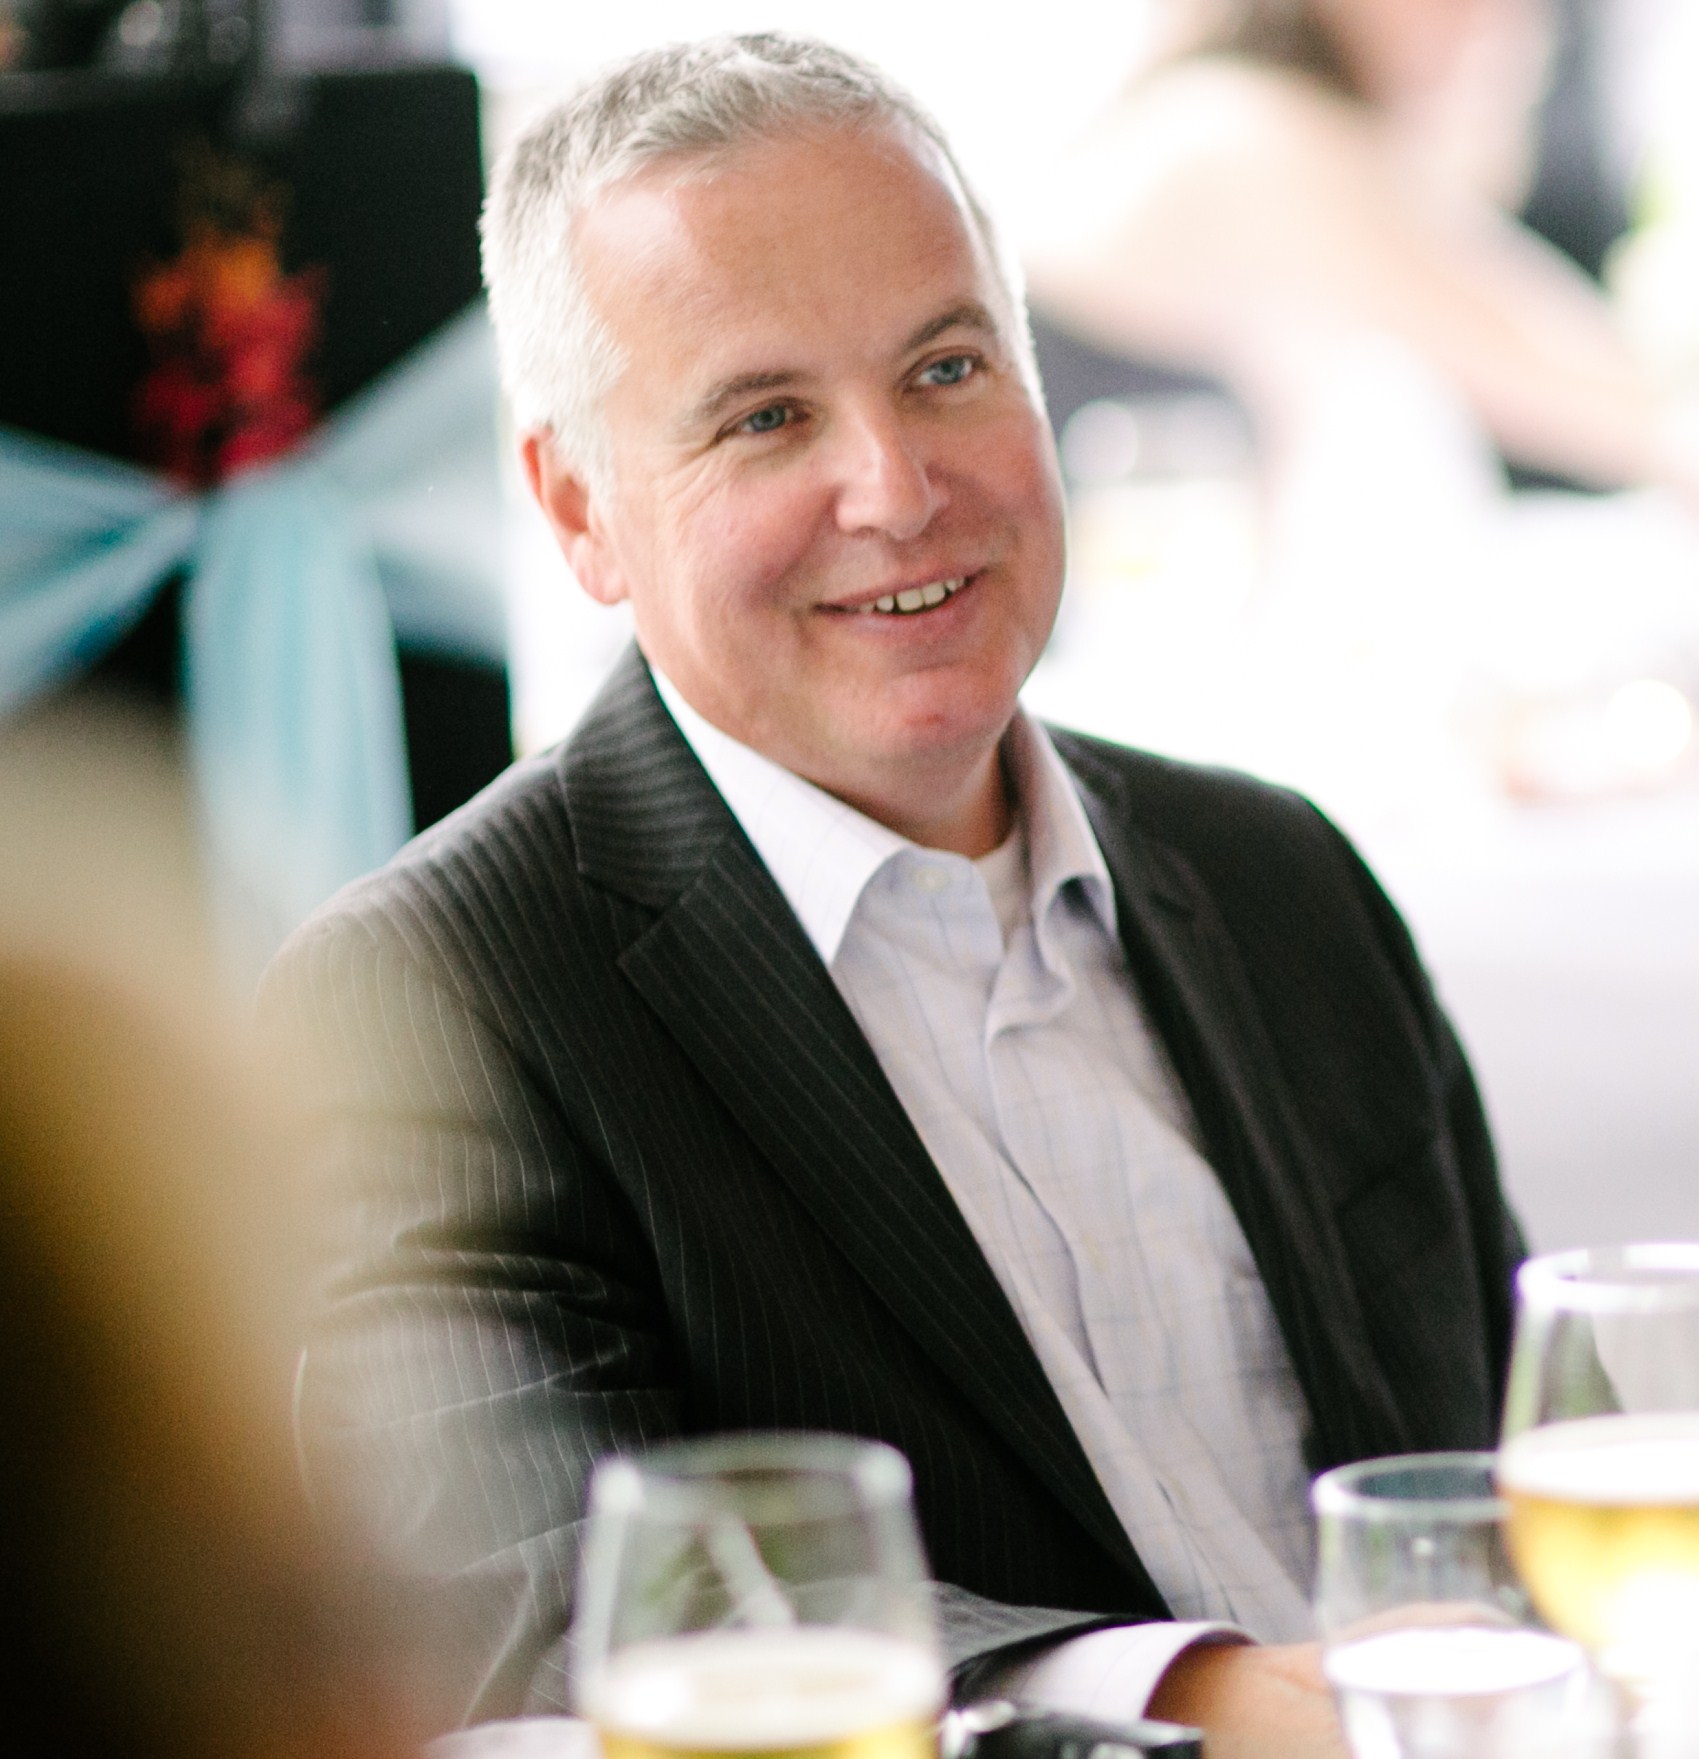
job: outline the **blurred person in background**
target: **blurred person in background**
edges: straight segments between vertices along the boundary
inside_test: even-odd
[[[320,1528],[296,1475],[289,1414],[301,1226],[287,1113],[246,1066],[236,1034],[197,981],[204,967],[190,900],[175,889],[190,860],[171,831],[178,812],[151,728],[121,721],[97,727],[48,717],[11,732],[0,752],[0,788],[13,834],[0,857],[0,1443],[0,1745],[21,1758],[91,1754],[161,1759],[398,1759],[417,1750],[418,1708],[346,1544]]]
[[[1258,424],[1275,481],[1306,452],[1342,377],[1386,367],[1387,402],[1418,411],[1432,404],[1399,396],[1419,374],[1450,395],[1508,460],[1597,488],[1668,485],[1699,506],[1699,407],[1691,384],[1663,383],[1635,353],[1599,288],[1513,216],[1532,175],[1534,121],[1551,57],[1552,19],[1545,0],[1173,0],[1162,46],[1070,156],[1029,235],[1027,254],[1036,304],[1098,348],[1160,359],[1219,375],[1246,403]],[[1371,421],[1357,441],[1372,452],[1378,435]]]

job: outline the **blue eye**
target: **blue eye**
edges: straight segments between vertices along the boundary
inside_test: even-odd
[[[778,430],[790,420],[791,412],[785,405],[775,404],[756,411],[744,419],[742,426],[746,432],[758,434],[770,433]]]
[[[935,361],[924,370],[921,376],[924,382],[935,385],[950,386],[962,383],[977,370],[978,363],[974,355],[958,354]]]

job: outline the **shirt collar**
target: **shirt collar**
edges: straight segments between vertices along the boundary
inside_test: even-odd
[[[713,726],[688,704],[665,674],[651,665],[656,687],[666,708],[792,908],[824,964],[833,964],[861,894],[883,865],[916,845]],[[1072,778],[1042,727],[1018,710],[1005,747],[1026,830],[1033,918],[1038,921],[1067,882],[1077,878],[1106,932],[1115,933],[1115,910],[1109,874]]]
[[[1005,742],[1005,753],[1022,811],[1027,840],[1033,922],[1042,922],[1063,887],[1075,879],[1106,934],[1117,934],[1117,918],[1111,877],[1073,778],[1042,725],[1019,710]]]

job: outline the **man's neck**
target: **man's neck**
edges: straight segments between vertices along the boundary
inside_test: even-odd
[[[677,701],[727,739],[731,739],[909,841],[927,847],[976,859],[998,848],[1013,827],[1016,792],[1004,758],[1008,727],[990,748],[972,755],[965,768],[960,754],[939,754],[930,761],[905,765],[897,776],[879,779],[874,787],[864,787],[858,779],[816,773],[806,764],[788,761],[785,753],[767,748],[723,725],[717,717],[690,700],[651,659],[647,662],[665,701]]]
[[[927,811],[911,812],[900,802],[859,797],[852,791],[824,788],[854,808],[918,845],[977,859],[999,847],[1008,835],[1014,818],[1012,791],[1000,745],[988,754],[967,786],[956,792],[943,812],[935,809],[936,794],[929,799]]]

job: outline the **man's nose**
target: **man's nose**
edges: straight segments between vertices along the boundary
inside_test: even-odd
[[[933,477],[923,439],[897,410],[857,411],[841,420],[839,440],[837,520],[844,532],[873,532],[902,541],[923,533],[939,507],[941,496]]]

